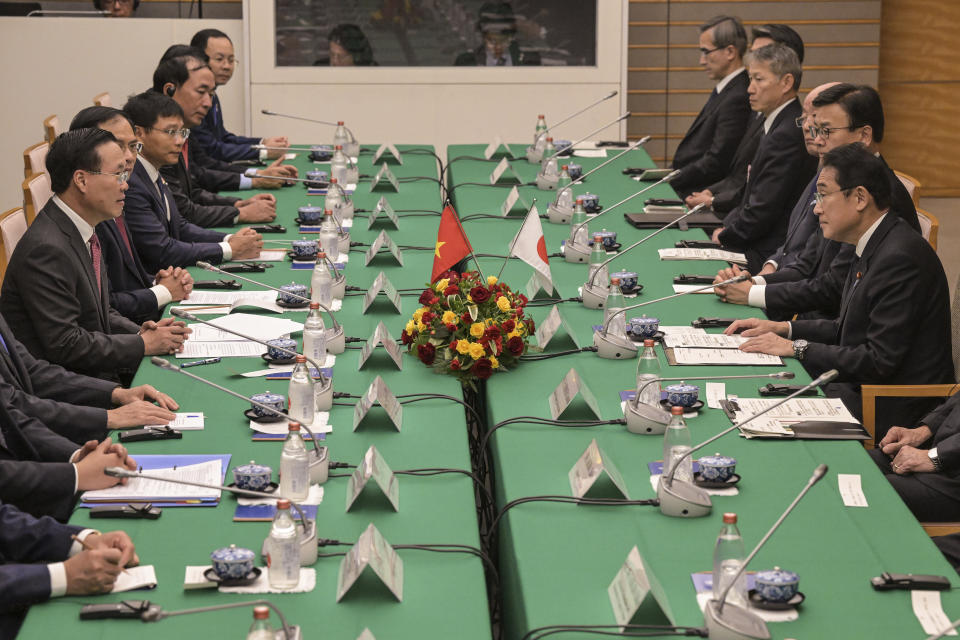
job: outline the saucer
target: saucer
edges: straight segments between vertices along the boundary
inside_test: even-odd
[[[217,583],[218,586],[225,586],[229,587],[240,586],[246,586],[255,582],[261,576],[261,568],[255,567],[245,577],[236,579],[224,579],[217,575],[213,568],[209,567],[203,574],[206,580]]]
[[[789,601],[783,602],[768,601],[761,598],[756,590],[750,590],[748,593],[750,605],[755,608],[770,610],[784,610],[793,608],[799,606],[805,599],[805,595],[798,591]]]
[[[644,338],[635,336],[631,333],[628,334],[632,341],[642,344],[645,339],[651,339],[662,342],[662,341],[665,336],[665,332],[659,330],[650,338]]]
[[[296,360],[295,356],[287,358],[274,358],[269,355],[269,353],[264,353],[260,355],[264,360],[270,364],[276,364],[281,365],[294,364]]]
[[[697,473],[694,477],[694,483],[698,486],[704,488],[712,488],[719,489],[733,487],[737,485],[741,478],[738,474],[734,473],[728,480],[719,482],[715,481],[710,481],[701,479],[701,474]]]
[[[315,222],[309,222],[303,220],[298,216],[293,219],[300,226],[318,226],[324,221],[321,219]]]
[[[279,489],[279,485],[275,482],[271,482],[265,489],[258,490],[252,489],[246,489],[246,491],[251,491],[268,495],[275,493]],[[231,488],[238,488],[235,482],[225,485]]]
[[[693,405],[689,406],[683,406],[684,413],[691,412],[698,412],[703,409],[705,405],[703,401],[698,399]],[[660,403],[665,410],[669,412],[673,405],[669,401],[668,399],[662,399]]]
[[[248,409],[244,411],[245,417],[255,422],[266,423],[270,423],[279,422],[286,419],[282,416],[270,416],[266,417],[262,416],[258,416],[253,409]]]
[[[278,298],[276,301],[277,305],[283,308],[290,309],[305,309],[309,307],[310,301],[303,301],[295,303],[288,303],[282,301]]]
[[[290,251],[287,251],[287,257],[294,261],[303,262],[309,261],[310,262],[315,262],[317,257],[316,253],[311,256],[296,255],[291,249]]]

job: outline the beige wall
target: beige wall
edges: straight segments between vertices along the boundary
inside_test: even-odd
[[[199,28],[216,27],[229,34],[236,43],[241,42],[242,28],[239,20],[164,20],[65,18],[0,18],[0,83],[3,88],[3,102],[0,106],[0,212],[22,203],[23,149],[43,139],[42,121],[51,114],[57,114],[65,128],[77,111],[92,104],[92,96],[104,91],[111,92],[115,106],[122,106],[126,96],[150,87],[154,69],[163,51],[172,43],[187,42]],[[220,91],[227,127],[241,132],[244,118],[244,92],[239,75]]]

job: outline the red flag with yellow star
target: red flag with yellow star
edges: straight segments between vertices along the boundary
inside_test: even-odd
[[[472,248],[460,224],[457,214],[449,203],[442,211],[435,251],[431,282],[435,282],[442,273],[473,253]]]

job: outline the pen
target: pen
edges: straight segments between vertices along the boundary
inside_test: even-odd
[[[218,363],[221,361],[221,357],[214,357],[185,363],[181,365],[182,368]]]
[[[84,550],[90,551],[95,550],[84,541],[75,534],[71,535],[71,539],[75,541],[81,545]],[[126,568],[122,567],[121,569],[123,573],[128,573]]]

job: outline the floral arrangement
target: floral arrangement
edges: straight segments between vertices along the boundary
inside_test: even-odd
[[[461,273],[448,271],[443,273],[436,283],[427,287],[419,297],[420,307],[413,314],[401,335],[402,343],[426,365],[433,367],[436,372],[454,376],[473,387],[474,380],[487,380],[494,372],[508,371],[528,349],[528,341],[535,328],[533,320],[524,316],[527,297],[514,292],[492,275],[483,280],[480,273],[473,271]]]

